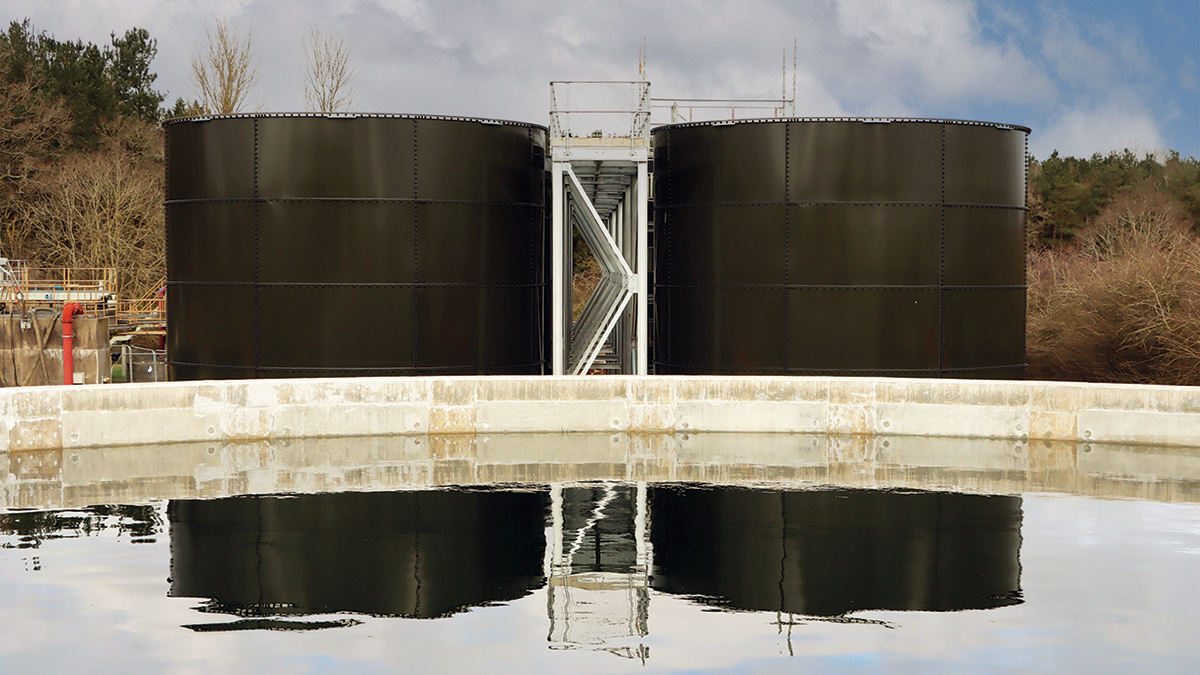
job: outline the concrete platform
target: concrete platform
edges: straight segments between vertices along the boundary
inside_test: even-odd
[[[781,377],[459,377],[222,381],[12,388],[0,390],[0,452],[198,442],[230,442],[364,436],[429,435],[492,435],[516,433],[615,432],[638,434],[737,433],[798,433],[835,436],[948,437],[1006,440],[1200,447],[1200,388],[1012,381]]]

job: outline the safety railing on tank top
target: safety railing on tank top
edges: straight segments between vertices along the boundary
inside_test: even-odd
[[[794,116],[794,99],[719,99],[697,98],[652,98],[650,107],[655,110],[669,110],[670,119],[659,123],[664,124],[685,123],[695,121],[730,120],[760,118],[782,118],[788,116],[789,108]]]
[[[631,145],[645,142],[649,138],[650,124],[650,83],[643,81],[552,81],[551,86],[551,138],[556,139],[580,138],[593,139],[628,139]]]

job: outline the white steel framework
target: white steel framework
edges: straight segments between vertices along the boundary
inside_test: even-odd
[[[585,374],[593,370],[601,353],[607,349],[612,356],[607,368],[626,374],[648,374],[648,263],[649,131],[650,105],[649,82],[552,82],[551,136],[552,220],[552,374]],[[572,254],[572,233],[578,231],[600,263],[602,279],[577,321],[571,322]],[[587,136],[575,135],[571,129],[588,129]]]

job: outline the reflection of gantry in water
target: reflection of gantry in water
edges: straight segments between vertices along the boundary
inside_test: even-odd
[[[643,481],[635,485],[613,482],[568,485],[556,484],[551,486],[551,527],[548,536],[546,575],[548,582],[549,641],[554,649],[593,649],[643,661],[648,657],[648,647],[641,641],[648,633],[650,552],[647,512],[647,487]]]

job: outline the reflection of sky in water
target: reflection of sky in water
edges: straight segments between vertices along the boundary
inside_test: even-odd
[[[129,528],[108,527],[41,542],[37,548],[14,548],[20,537],[0,534],[0,670],[18,672],[55,671],[126,672],[414,670],[608,672],[732,669],[759,671],[803,666],[831,670],[962,670],[1188,671],[1200,661],[1200,646],[1194,639],[1200,595],[1200,505],[1027,494],[1021,501],[1020,583],[1025,603],[996,609],[959,612],[861,611],[850,616],[883,623],[837,623],[813,617],[777,615],[772,612],[722,612],[682,597],[649,590],[648,632],[644,637],[618,638],[606,647],[649,647],[645,664],[601,651],[549,649],[546,585],[513,601],[465,610],[448,618],[413,620],[349,614],[312,615],[304,620],[356,619],[362,625],[304,632],[255,631],[196,633],[180,626],[230,618],[196,612],[202,600],[168,596],[171,555],[169,538],[134,535]],[[165,524],[165,507],[159,504],[154,513]]]

